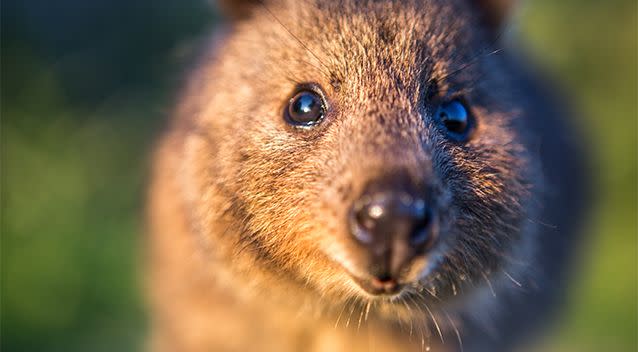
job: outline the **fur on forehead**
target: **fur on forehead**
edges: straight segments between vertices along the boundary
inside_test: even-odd
[[[382,1],[345,0],[340,2],[303,0],[299,2],[284,3],[278,2],[264,4],[255,9],[254,20],[238,23],[237,29],[240,33],[241,50],[247,50],[247,42],[254,42],[255,49],[264,45],[278,49],[258,54],[270,57],[270,62],[287,62],[287,67],[291,64],[288,59],[291,51],[305,51],[305,59],[298,54],[294,55],[296,61],[314,65],[310,70],[318,71],[332,83],[341,81],[344,77],[375,80],[369,73],[393,73],[397,81],[406,86],[418,82],[425,72],[445,74],[448,69],[465,61],[490,44],[483,32],[476,24],[478,20],[464,1],[406,1],[402,2]],[[359,61],[361,65],[353,65]]]
[[[513,0],[458,0],[456,1],[439,1],[442,3],[449,3],[454,2],[469,5],[478,16],[485,27],[490,30],[496,32],[500,29],[510,16],[512,10],[519,1]],[[287,0],[216,0],[217,4],[221,11],[228,17],[236,21],[248,19],[252,16],[256,8],[282,4],[288,6],[299,2]],[[341,0],[337,1],[323,0],[314,0],[313,2],[319,6],[331,6],[340,12],[354,9],[356,10],[374,4],[382,4],[382,6],[393,5],[426,8],[436,1],[434,0],[391,0],[382,1],[376,0]],[[306,6],[312,1],[303,1]]]

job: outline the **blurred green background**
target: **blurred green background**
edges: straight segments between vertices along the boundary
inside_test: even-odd
[[[1,2],[1,118],[2,188],[1,237],[1,346],[2,351],[137,351],[142,348],[146,322],[140,284],[139,253],[142,236],[142,209],[149,150],[171,108],[179,78],[188,65],[196,38],[206,33],[218,19],[208,4],[203,1],[99,0],[6,0]],[[544,351],[637,351],[637,298],[638,100],[638,8],[635,0],[596,1],[592,0],[530,0],[525,3],[520,28],[535,57],[560,79],[586,118],[582,122],[586,130],[598,176],[596,209],[591,213],[587,240],[568,304],[555,332],[536,349]]]

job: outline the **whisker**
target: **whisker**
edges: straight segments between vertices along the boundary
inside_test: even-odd
[[[433,321],[439,335],[442,343],[445,343],[443,335],[438,323],[434,315],[426,303],[424,303],[425,307],[429,314],[432,320]]]
[[[358,320],[357,331],[358,332],[359,332],[361,324],[364,314],[364,309],[360,309],[360,315]]]
[[[459,73],[472,66],[489,56],[497,54],[504,50],[503,48],[500,48],[495,50],[484,55],[479,56],[466,63],[457,69],[445,75],[441,78],[438,79],[439,82]]]
[[[430,333],[429,328],[426,321],[424,321],[417,326],[419,326],[419,330],[421,334],[421,351],[429,351],[429,345],[426,349],[425,345],[424,330],[425,329],[427,329],[428,341],[428,346],[430,342]],[[421,307],[418,303],[412,296],[408,296],[418,310],[423,314],[425,314]],[[422,294],[417,292],[418,296],[419,295],[423,300],[424,298]]]
[[[412,311],[409,306],[407,302],[407,301],[404,300],[403,302],[410,315],[410,326],[409,335],[410,339],[411,339],[413,332],[413,316]]]
[[[521,283],[513,278],[507,271],[503,270],[503,273],[515,284],[519,287],[523,287]]]
[[[342,315],[348,305],[349,305],[350,301],[351,298],[348,298],[344,304],[339,314],[334,327],[336,329],[338,325]]]
[[[453,320],[448,313],[444,311],[445,316],[446,314],[447,319],[452,327],[456,335],[460,350],[462,352],[464,351],[462,340],[462,338],[458,329],[456,325]]]
[[[546,227],[546,228],[554,230],[558,228],[558,227],[559,226],[547,223],[546,223],[538,219],[533,219],[529,217],[528,216],[528,221],[532,222],[532,223],[540,225]]]
[[[291,31],[283,23],[267,6],[264,1],[258,1],[263,7],[275,21],[279,23],[284,30],[293,38],[319,62],[326,70],[330,71],[329,69],[321,59],[298,37]]]
[[[425,287],[422,288],[432,297],[439,301],[440,301],[442,300],[438,297],[437,297],[435,292],[433,292],[427,288]]]
[[[349,327],[350,322],[352,315],[353,314],[356,307],[356,301],[353,301],[352,307],[350,311],[350,313],[346,322],[346,328]]]
[[[487,283],[493,297],[496,298],[496,294],[491,282],[488,277],[486,273],[483,271],[481,271],[482,276],[483,276]]]
[[[419,328],[421,336],[421,350],[422,352],[425,351],[425,343],[424,330],[422,325],[419,325]]]
[[[503,28],[502,31],[497,34],[491,42],[481,49],[480,49],[478,54],[471,58],[468,62],[457,69],[451,72],[436,80],[438,83],[452,76],[457,74],[479,62],[481,60],[485,58],[498,53],[504,50],[503,48],[498,48],[487,54],[485,52],[488,48],[492,47],[501,40],[502,36],[505,34],[506,28]]]

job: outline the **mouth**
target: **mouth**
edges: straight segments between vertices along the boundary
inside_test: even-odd
[[[389,297],[396,296],[402,292],[405,286],[406,285],[402,284],[395,279],[390,277],[374,278],[366,279],[351,275],[351,277],[356,284],[361,288],[369,294],[373,296],[384,296]]]

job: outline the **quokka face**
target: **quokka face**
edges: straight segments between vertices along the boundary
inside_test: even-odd
[[[533,114],[524,97],[517,95],[516,74],[494,44],[498,35],[479,13],[474,2],[429,0],[400,2],[350,1],[303,1],[251,3],[248,17],[236,21],[213,57],[206,60],[186,94],[191,98],[181,107],[189,116],[182,179],[193,230],[201,240],[203,251],[227,258],[228,270],[259,288],[274,280],[286,281],[340,303],[347,299],[382,300],[391,305],[395,298],[434,292],[438,300],[488,279],[506,265],[509,257],[525,243],[520,233],[532,211],[531,196],[540,185],[536,156],[529,146],[524,117]]]

